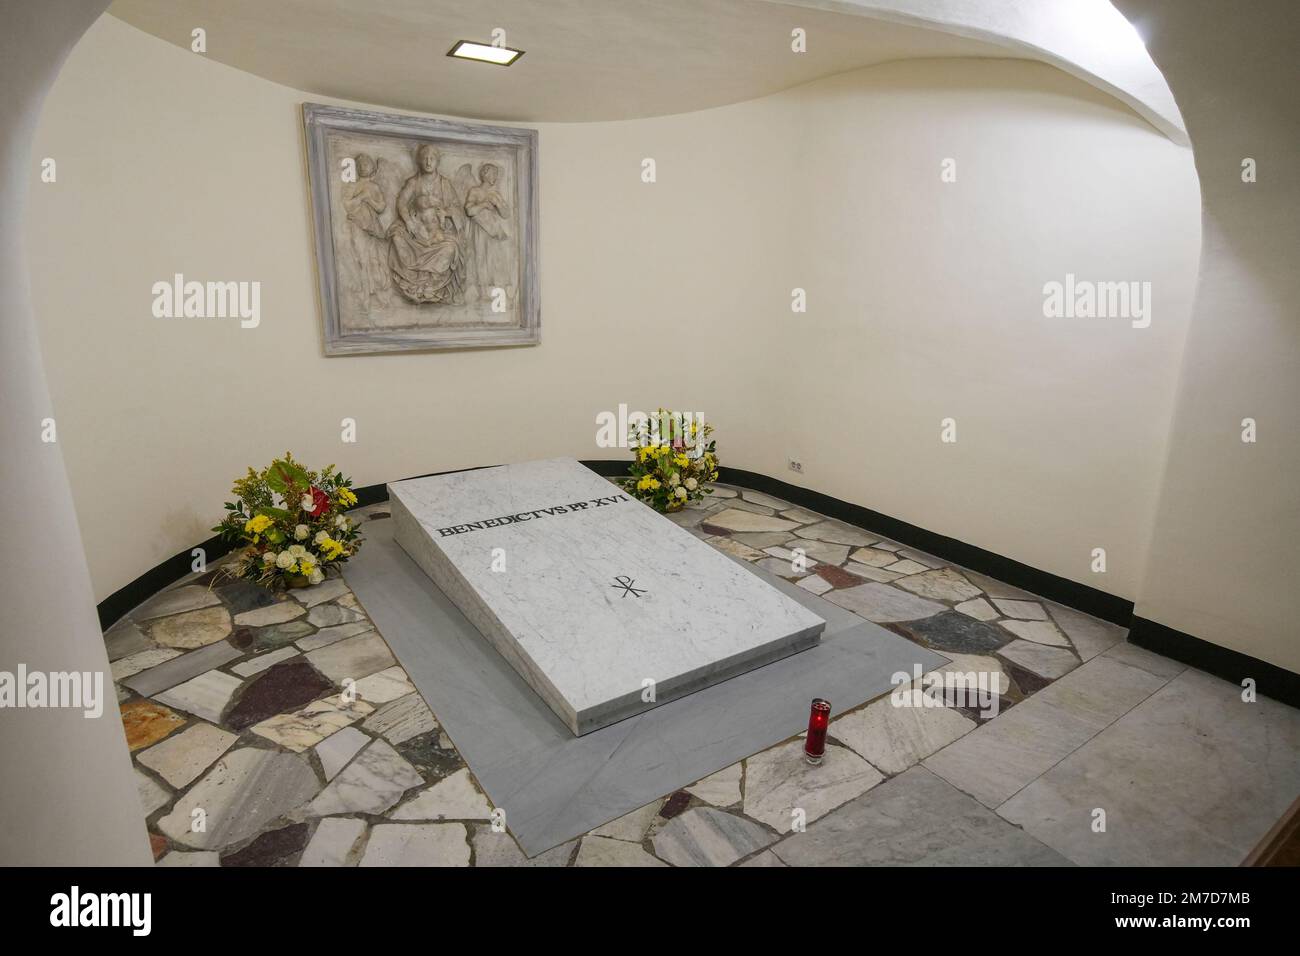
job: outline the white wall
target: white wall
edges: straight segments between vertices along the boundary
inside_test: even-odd
[[[1152,52],[1178,97],[1192,137],[1203,190],[1205,245],[1151,552],[1136,611],[1140,616],[1300,673],[1300,409],[1300,272],[1295,261],[1300,245],[1300,185],[1293,170],[1300,146],[1294,91],[1295,47],[1300,18],[1291,0],[1259,0],[1246,16],[1225,15],[1222,3],[1186,0],[1174,7],[1142,0],[1117,0],[1122,10],[1144,26]],[[1242,443],[1242,418],[1257,421],[1257,442]],[[1257,162],[1257,182],[1242,181],[1242,160],[1248,156]]]
[[[0,866],[70,866],[147,865],[152,861],[92,593],[60,445],[42,441],[42,422],[52,410],[42,365],[28,279],[28,262],[21,223],[27,211],[33,137],[43,102],[66,55],[107,3],[96,0],[54,0],[38,6],[11,0],[0,0],[0,189],[0,395],[0,522],[5,530],[5,547],[0,553],[0,669],[12,679],[24,666],[29,674],[83,674],[100,676],[99,716],[86,717],[85,707],[54,706],[13,708],[9,701],[0,716],[0,822]]]
[[[540,127],[543,345],[535,349],[323,359],[320,349],[298,106],[306,96],[186,53],[109,18],[96,25],[59,78],[38,134],[38,153],[59,157],[60,186],[36,191],[29,228],[34,290],[61,434],[97,594],[104,597],[159,561],[207,536],[232,477],[288,448],[309,462],[336,462],[362,485],[447,468],[558,454],[610,457],[593,445],[597,410],[665,404],[704,412],[717,423],[724,463],[784,477],[787,453],[803,456],[807,485],[1120,595],[1135,596],[1160,468],[1199,242],[1196,183],[1189,153],[1098,92],[1044,65],[1011,61],[920,61],[875,67],[739,106],[646,121]],[[1151,280],[1157,309],[1153,326],[1043,319],[1041,286],[1069,271],[1086,278]],[[151,318],[150,285],[179,271],[189,278],[261,280],[263,325]],[[1103,579],[1087,571],[1088,552],[1106,546],[1112,570]],[[939,444],[939,418],[958,418],[959,443]],[[790,314],[790,289],[808,288],[810,314]],[[339,443],[341,417],[359,420],[360,443]],[[939,161],[958,159],[958,183],[940,183]],[[640,183],[640,160],[655,157],[660,181]]]

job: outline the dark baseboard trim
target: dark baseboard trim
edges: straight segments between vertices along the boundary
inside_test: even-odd
[[[851,503],[754,472],[722,466],[718,480],[762,492],[836,519],[869,529],[905,545],[1107,621],[1130,628],[1129,641],[1237,684],[1247,676],[1255,679],[1258,693],[1300,708],[1300,675],[1226,648],[1133,615],[1134,604],[1122,598]],[[192,550],[184,551],[166,560],[100,602],[97,609],[102,629],[106,629],[149,597],[192,571]],[[628,460],[582,460],[584,465],[605,478],[627,474]],[[354,488],[360,507],[387,501],[387,483]],[[228,553],[232,547],[215,536],[199,544],[210,563]],[[471,468],[429,473],[416,478],[478,469]]]
[[[1189,665],[1240,686],[1244,678],[1254,679],[1257,693],[1300,709],[1300,675],[1250,656],[1135,615],[1130,625],[1129,642],[1138,646]]]

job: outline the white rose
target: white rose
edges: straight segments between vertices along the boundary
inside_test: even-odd
[[[264,564],[271,564],[275,562],[277,558],[276,552],[268,551],[262,554],[262,560]]]
[[[314,508],[314,501],[311,494],[304,494],[300,500],[300,508],[305,511],[312,511]]]
[[[308,525],[304,524],[298,524],[295,529],[294,533],[295,539],[302,541],[307,538],[310,532]]]
[[[684,483],[685,486],[688,490],[693,491],[698,487],[698,481],[693,477],[688,477]]]
[[[324,573],[318,569],[314,569],[309,576],[309,584],[316,585],[324,581],[325,577]]]
[[[290,546],[287,551],[290,555],[296,559],[308,555],[308,551],[304,546],[295,544]]]
[[[688,494],[686,488],[682,487],[677,487],[675,493],[678,498],[686,498]]]
[[[675,487],[680,483],[681,479],[677,473],[673,473],[669,479],[669,485]]]
[[[335,527],[342,529],[346,529],[349,523],[349,519],[346,516],[340,515],[335,520]]]
[[[319,545],[325,541],[329,537],[327,532],[323,531],[319,531],[315,536],[313,540],[314,544]]]
[[[279,553],[276,559],[276,566],[283,570],[290,568],[295,562],[295,557],[287,551]]]

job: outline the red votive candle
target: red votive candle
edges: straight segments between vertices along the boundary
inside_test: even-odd
[[[821,698],[817,698],[812,701],[805,747],[805,758],[808,764],[819,765],[823,758],[831,708],[830,702]]]

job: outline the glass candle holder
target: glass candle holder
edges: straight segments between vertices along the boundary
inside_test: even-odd
[[[823,758],[831,708],[830,702],[820,698],[816,698],[811,703],[811,707],[807,734],[805,742],[805,758],[808,763],[814,765],[820,764]]]

